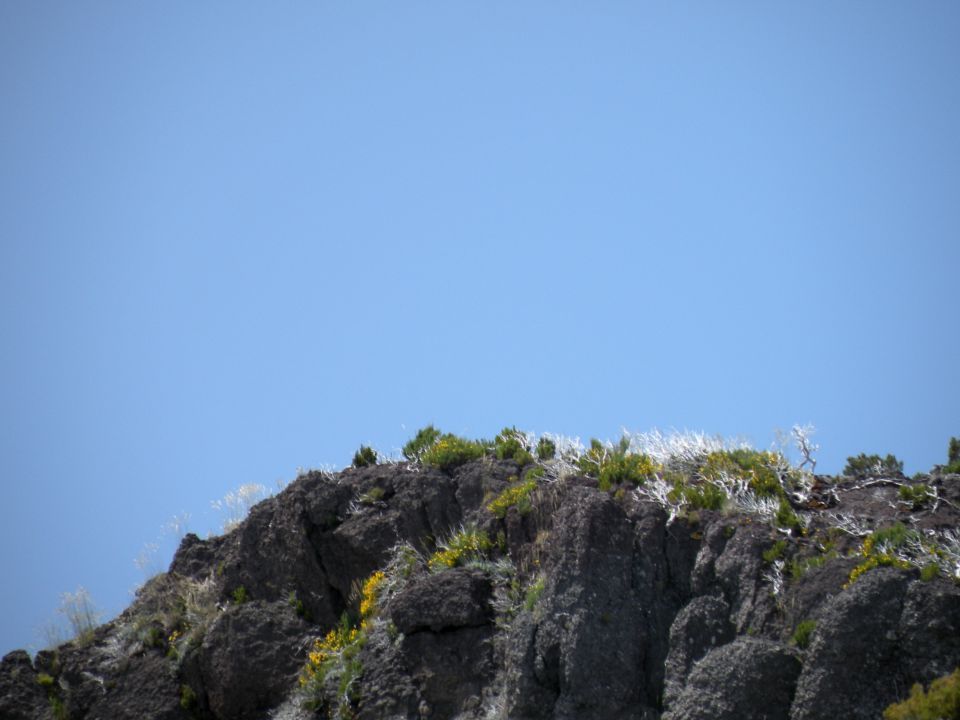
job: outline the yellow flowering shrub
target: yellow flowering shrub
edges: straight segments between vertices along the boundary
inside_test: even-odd
[[[323,637],[316,639],[298,676],[306,708],[317,710],[327,707],[331,712],[331,717],[350,717],[350,706],[356,699],[356,682],[362,673],[362,666],[358,656],[367,638],[369,623],[378,613],[378,600],[387,579],[383,571],[376,571],[363,582],[361,592],[359,625],[354,625],[346,613],[342,616],[340,623]],[[332,692],[327,689],[327,680],[337,682],[336,705],[329,703]]]
[[[492,545],[486,533],[473,529],[464,529],[454,535],[435,552],[428,561],[428,567],[432,570],[441,570],[459,566],[470,560],[483,558]]]
[[[420,459],[422,463],[434,466],[448,472],[468,462],[483,457],[486,451],[486,445],[478,441],[473,441],[451,434],[444,434],[434,444],[422,452]]]
[[[375,571],[363,584],[362,589],[360,607],[361,626],[365,628],[367,621],[377,612],[377,602],[379,591],[386,578],[385,574],[381,571]]]
[[[509,486],[486,507],[489,511],[499,518],[504,518],[510,508],[516,506],[521,514],[525,514],[531,510],[531,494],[537,488],[536,476],[532,477],[528,474],[527,479],[521,482],[517,482]]]

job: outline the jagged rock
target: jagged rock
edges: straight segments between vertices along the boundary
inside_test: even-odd
[[[791,700],[800,669],[800,660],[785,647],[767,640],[747,637],[741,637],[722,647],[712,650],[694,666],[684,687],[662,718],[666,720],[786,720],[789,716]]]
[[[828,535],[831,508],[855,515],[863,527],[877,528],[905,518],[894,485],[817,477],[821,503],[810,507],[810,535],[787,537],[756,516],[701,510],[673,517],[629,486],[610,493],[598,490],[596,479],[577,477],[539,484],[528,513],[514,506],[500,519],[485,508],[528,468],[489,457],[446,472],[402,463],[303,475],[277,496],[257,505],[235,530],[217,538],[185,537],[167,573],[149,582],[121,617],[97,629],[86,644],[68,644],[34,658],[15,652],[0,661],[0,718],[52,718],[49,692],[36,681],[41,671],[71,720],[130,718],[217,720],[309,717],[299,702],[297,676],[315,639],[324,637],[345,612],[358,618],[362,582],[391,559],[399,542],[414,546],[413,564],[372,616],[345,704],[361,720],[444,718],[463,720],[659,720],[706,718],[875,719],[916,681],[926,683],[960,665],[960,587],[944,578],[921,583],[915,570],[873,569],[845,588],[865,531]],[[486,532],[495,546],[492,563],[429,573],[422,561],[463,524]],[[762,555],[777,539],[786,539],[786,557],[818,558],[808,573],[771,582],[773,567]],[[960,516],[951,500],[914,512],[916,527],[932,531],[955,528]],[[788,644],[798,622],[816,620],[811,645],[803,651]],[[936,474],[930,480],[947,500],[960,493],[960,484]],[[818,543],[827,539],[835,552],[828,556]]]
[[[685,686],[690,671],[694,663],[715,647],[728,643],[734,637],[734,628],[729,619],[730,606],[722,597],[710,596],[703,596],[694,599],[678,614],[670,630],[669,649],[665,664],[664,704],[668,706],[675,702]]]
[[[879,568],[866,574],[839,595],[833,598],[822,608],[797,687],[791,720],[875,719],[881,716],[884,708],[897,699],[898,689],[896,683],[899,651],[898,628],[909,578],[905,572],[887,568]]]
[[[38,675],[28,654],[22,650],[16,650],[4,656],[0,662],[0,716],[6,720],[45,720],[53,717],[49,705],[46,692],[38,682]]]
[[[398,631],[407,635],[423,630],[429,630],[435,633],[450,629],[477,627],[489,624],[493,620],[490,602],[492,589],[489,577],[482,571],[463,568],[456,568],[430,576],[415,584],[393,600],[387,611]]]
[[[239,720],[262,717],[268,709],[278,704],[295,684],[299,668],[303,666],[310,635],[305,624],[286,603],[266,603],[250,601],[229,608],[220,614],[205,634],[200,654],[200,667],[206,699],[212,713],[222,720]]]

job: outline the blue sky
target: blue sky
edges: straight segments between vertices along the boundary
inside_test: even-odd
[[[292,479],[299,467],[344,466],[362,441],[391,452],[427,422],[471,436],[491,436],[503,425],[588,437],[659,427],[746,436],[762,448],[796,422],[816,424],[821,470],[836,473],[850,453],[894,452],[911,473],[944,461],[948,437],[960,434],[957,268],[960,262],[960,8],[954,2],[670,3],[423,2],[401,3],[39,2],[0,3],[0,600],[0,651],[43,643],[37,629],[54,620],[59,594],[84,585],[107,615],[118,613],[145,574],[132,563],[147,542],[160,544],[152,567],[165,568],[174,544],[160,529],[176,513],[191,513],[190,529],[205,535],[219,526],[209,502],[242,484]]]

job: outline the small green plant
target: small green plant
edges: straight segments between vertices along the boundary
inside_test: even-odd
[[[180,705],[182,709],[189,712],[196,709],[198,701],[196,693],[188,684],[182,684],[180,691]]]
[[[368,491],[360,495],[358,499],[359,502],[364,505],[373,505],[382,500],[385,495],[385,490],[380,487],[373,487]]]
[[[900,499],[911,506],[912,510],[920,510],[933,496],[933,494],[928,486],[924,484],[917,484],[912,486],[908,485],[901,485],[898,492]]]
[[[844,475],[860,478],[876,475],[883,476],[901,476],[903,472],[903,462],[897,459],[894,455],[890,454],[883,458],[876,454],[868,455],[862,453],[856,456],[848,457],[846,466],[843,471]]]
[[[944,467],[944,472],[949,473],[960,474],[960,438],[955,437],[951,437],[948,447],[948,464]]]
[[[527,589],[524,598],[524,608],[528,611],[532,611],[537,604],[545,588],[545,578],[541,575],[534,580]]]
[[[518,512],[522,515],[530,512],[532,508],[531,496],[537,487],[536,476],[531,477],[532,473],[528,473],[526,479],[515,483],[507,487],[503,492],[487,505],[487,509],[498,518],[503,519],[511,507],[517,507]]]
[[[248,595],[245,587],[242,585],[234,589],[232,593],[232,597],[235,603],[239,605],[245,603],[248,599]]]
[[[548,461],[554,459],[556,455],[556,444],[551,439],[544,437],[539,439],[536,450],[538,459],[541,461]]]
[[[767,563],[772,563],[785,557],[788,548],[788,544],[786,540],[778,540],[769,548],[762,553],[763,560]]]
[[[422,463],[437,467],[445,472],[449,472],[466,463],[481,458],[485,453],[486,447],[484,443],[470,440],[451,434],[445,434],[434,444],[421,454],[420,459]]]
[[[420,461],[423,453],[433,446],[441,436],[441,432],[431,424],[419,430],[414,438],[407,442],[402,449],[402,453],[405,458],[410,461]]]
[[[300,599],[295,591],[292,591],[288,597],[288,603],[294,610],[297,616],[309,621],[312,619],[302,600]]]
[[[814,569],[819,568],[825,565],[830,561],[838,557],[835,550],[830,550],[825,553],[803,558],[794,558],[790,564],[790,574],[793,579],[798,580],[805,576],[809,572]]]
[[[925,582],[931,582],[939,576],[941,569],[937,562],[933,561],[928,563],[921,568],[920,575],[920,579]]]
[[[460,566],[472,561],[484,560],[487,552],[491,549],[492,545],[486,533],[473,528],[463,528],[441,545],[428,561],[428,567],[435,571]]]
[[[376,451],[370,447],[365,445],[361,445],[354,455],[352,463],[353,467],[359,468],[376,465],[378,461]]]
[[[799,517],[793,509],[789,502],[785,497],[781,497],[778,509],[775,516],[775,524],[779,527],[797,532],[801,532],[803,528],[803,524]]]
[[[816,626],[816,621],[812,620],[804,620],[797,625],[792,636],[792,643],[801,649],[806,649],[809,645],[814,630]]]
[[[909,697],[904,701],[890,705],[884,712],[882,720],[960,720],[960,667],[951,674],[934,680],[926,692],[919,683],[913,686]]]

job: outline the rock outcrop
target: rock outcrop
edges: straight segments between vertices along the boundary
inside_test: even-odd
[[[897,484],[817,477],[821,492],[792,502],[806,524],[785,529],[743,510],[686,509],[677,513],[628,486],[600,490],[591,478],[572,476],[553,481],[540,478],[527,507],[513,506],[500,518],[486,506],[526,472],[514,462],[487,458],[445,472],[412,462],[303,475],[276,496],[259,504],[233,532],[214,538],[185,537],[167,572],[146,584],[130,608],[86,639],[31,657],[18,650],[0,661],[0,719],[184,718],[223,720],[313,717],[315,712],[361,718],[509,718],[517,720],[667,720],[876,718],[916,682],[927,683],[960,665],[960,586],[943,572],[923,572],[900,561],[880,559],[852,582],[851,571],[865,561],[864,538],[869,531],[903,520],[918,532],[956,532],[960,476],[929,476],[943,501],[917,509],[898,502]],[[312,652],[318,667],[333,655],[319,653],[317,642],[344,621],[344,636],[359,637],[347,669],[320,679],[324,697],[304,698],[301,679]],[[465,527],[483,536],[486,544],[442,563],[435,552]],[[383,570],[376,594],[368,579]],[[810,636],[794,633],[805,622]]]

